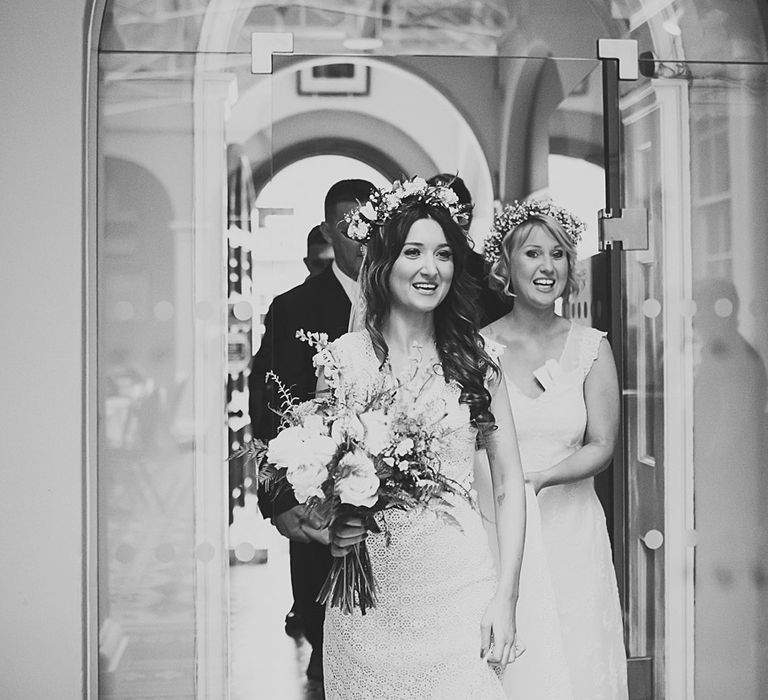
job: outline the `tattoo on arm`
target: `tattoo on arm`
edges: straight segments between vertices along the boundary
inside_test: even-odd
[[[497,506],[501,506],[506,496],[506,493],[502,492],[503,493],[498,494],[496,498]]]

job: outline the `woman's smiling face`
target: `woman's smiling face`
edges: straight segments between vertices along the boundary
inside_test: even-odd
[[[432,219],[419,219],[413,223],[406,237],[403,247],[390,272],[389,283],[392,308],[410,313],[415,312],[429,313],[435,310],[447,295],[453,279],[454,269],[453,252],[440,225]]]
[[[543,225],[532,226],[525,238],[512,255],[510,268],[512,288],[518,299],[523,300],[534,306],[550,306],[563,294],[568,280],[569,265],[565,249]]]

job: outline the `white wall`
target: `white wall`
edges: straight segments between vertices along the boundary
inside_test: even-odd
[[[82,247],[83,236],[82,185],[83,55],[85,0],[7,0],[0,5],[0,291],[0,495],[2,569],[0,583],[0,696],[17,699],[76,698],[83,696],[83,541],[82,512],[83,334]]]

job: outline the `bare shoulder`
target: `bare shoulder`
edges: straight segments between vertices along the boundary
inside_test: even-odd
[[[510,350],[525,344],[528,339],[526,335],[519,327],[510,314],[508,314],[485,327],[481,332],[485,337],[498,343]]]
[[[507,315],[482,328],[479,332],[485,337],[500,342],[505,332],[510,326],[511,324],[509,316]]]

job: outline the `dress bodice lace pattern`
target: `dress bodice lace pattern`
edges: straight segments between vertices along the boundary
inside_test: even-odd
[[[324,634],[325,689],[328,700],[409,699],[501,700],[505,696],[497,675],[480,656],[480,620],[496,586],[492,558],[479,512],[467,501],[458,497],[452,499],[453,522],[425,508],[411,511],[389,510],[376,515],[388,534],[388,545],[383,534],[370,533],[367,544],[379,592],[377,606],[363,615],[357,610],[349,615],[329,606],[326,611]],[[400,391],[412,391],[419,409],[436,411],[451,429],[441,448],[441,468],[444,474],[467,486],[471,483],[476,431],[470,424],[468,406],[459,403],[460,388],[452,382],[446,382],[437,365],[422,368]],[[353,332],[341,337],[316,356],[316,364],[339,399],[350,402],[364,402],[366,395],[383,381],[394,381],[386,368],[381,368],[368,332]]]

